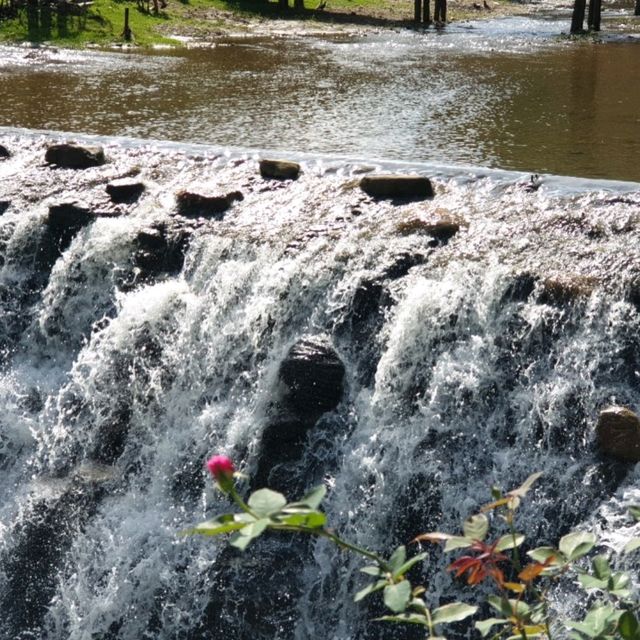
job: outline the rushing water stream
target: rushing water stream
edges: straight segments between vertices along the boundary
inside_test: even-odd
[[[197,142],[221,145],[350,154],[372,158],[449,163],[460,163],[557,174],[640,180],[640,70],[637,39],[604,43],[563,41],[558,36],[568,25],[566,16],[561,19],[518,18],[451,25],[442,32],[393,31],[328,38],[250,38],[218,42],[215,47],[153,54],[81,52],[1,48],[0,58],[0,125]]]
[[[0,139],[14,154],[0,163],[0,225],[2,340],[0,451],[0,637],[15,640],[207,640],[223,636],[241,640],[412,638],[410,633],[367,621],[380,612],[352,603],[352,593],[362,585],[357,563],[326,545],[271,538],[241,556],[210,539],[180,538],[179,531],[227,507],[205,476],[201,461],[212,452],[227,452],[251,478],[259,473],[293,493],[322,482],[328,485],[327,516],[347,537],[383,552],[427,529],[457,530],[460,521],[486,501],[491,484],[513,488],[535,469],[546,473],[522,514],[524,529],[540,542],[552,542],[571,527],[589,526],[616,549],[633,533],[624,509],[640,499],[635,467],[603,458],[594,447],[593,426],[599,409],[612,401],[637,407],[640,353],[640,194],[636,185],[546,178],[536,191],[523,175],[419,165],[372,165],[308,156],[297,182],[262,180],[252,154],[225,154],[208,147],[164,146],[106,140],[107,165],[79,171],[44,166],[45,138],[5,132]],[[290,347],[303,338],[331,344],[345,368],[344,394],[336,409],[324,414],[293,453],[264,445],[267,429],[293,420],[278,413],[284,391],[277,372]],[[374,170],[422,172],[436,179],[434,200],[399,203],[372,200],[357,187],[361,173]],[[190,220],[176,214],[174,194],[194,183],[244,194],[220,220]],[[64,240],[50,219],[49,206],[79,198],[100,216]],[[147,189],[137,203],[113,205],[103,190],[109,179],[138,172]],[[436,552],[423,572],[432,602],[460,596]],[[460,230],[448,240],[432,236],[428,221],[454,219]],[[579,605],[568,592],[556,604],[569,613]],[[175,251],[178,237],[189,239],[182,264]]]

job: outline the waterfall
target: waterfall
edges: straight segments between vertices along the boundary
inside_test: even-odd
[[[323,542],[269,537],[240,554],[220,540],[179,535],[188,527],[230,507],[202,468],[211,453],[227,453],[250,479],[258,474],[294,494],[323,482],[329,490],[325,508],[330,522],[349,539],[385,554],[426,530],[459,531],[460,522],[490,499],[490,487],[514,488],[535,470],[545,473],[521,510],[521,527],[536,544],[551,544],[573,527],[589,527],[618,550],[633,531],[624,517],[626,506],[640,499],[635,466],[605,458],[595,446],[594,427],[599,410],[611,403],[638,409],[640,343],[638,185],[545,177],[539,190],[529,189],[522,175],[431,165],[364,165],[353,160],[301,157],[303,173],[295,182],[261,179],[253,153],[104,140],[109,163],[81,171],[43,167],[45,137],[6,135],[14,156],[1,165],[0,199],[10,203],[0,220],[1,387],[0,467],[0,637],[18,639],[110,640],[238,638],[300,639],[411,638],[411,632],[374,623],[375,605],[354,604],[351,597],[362,584],[358,562]],[[293,345],[304,339],[328,344],[344,366],[344,392],[338,406],[306,423],[303,440],[288,456],[263,443],[264,432],[280,419],[285,394],[279,368]],[[437,189],[434,200],[406,203],[373,200],[358,188],[361,173],[372,169],[430,174]],[[176,215],[174,193],[195,183],[244,195],[217,221]],[[83,198],[97,215],[62,242],[47,221],[51,205]],[[422,573],[431,603],[469,595],[443,571],[446,559],[434,548]],[[114,206],[103,192],[107,181],[135,174],[147,187],[139,202]],[[424,221],[455,220],[456,235],[440,238]],[[566,594],[557,606],[572,606]]]

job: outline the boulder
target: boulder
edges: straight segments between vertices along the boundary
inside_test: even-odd
[[[286,400],[297,416],[305,420],[314,421],[323,413],[334,409],[342,399],[345,368],[336,351],[328,344],[317,339],[302,339],[294,344],[281,364],[279,372],[280,379],[287,389]]]
[[[5,159],[10,158],[11,154],[7,148],[3,145],[0,144],[0,159]]]
[[[240,191],[234,191],[224,195],[212,195],[188,190],[184,190],[176,193],[176,201],[179,214],[186,217],[200,217],[218,219],[222,219],[225,212],[230,208],[234,201],[240,201],[245,198]]]
[[[360,188],[368,195],[376,199],[422,200],[434,197],[434,190],[431,182],[428,177],[409,175],[375,175],[363,177],[360,182]]]
[[[627,407],[619,406],[612,406],[604,409],[599,413],[596,429],[596,434],[598,445],[603,452],[617,459],[636,463],[640,461],[640,417]]]
[[[294,180],[298,178],[300,171],[300,164],[293,162],[284,160],[262,159],[259,164],[260,173],[263,178],[283,180]]]
[[[45,162],[59,167],[77,169],[83,169],[103,165],[106,161],[103,148],[99,146],[82,146],[70,143],[50,145],[45,154]]]
[[[184,257],[190,241],[191,233],[189,229],[180,225],[171,225],[164,223],[159,223],[140,231],[137,235],[135,241],[136,250],[133,257],[134,266],[140,271],[140,277],[144,280],[163,274],[173,274],[181,272],[184,262]]]
[[[128,178],[122,178],[113,181],[107,184],[106,190],[111,199],[115,203],[131,203],[136,201],[146,189],[144,183]]]
[[[528,272],[523,272],[515,275],[507,285],[501,299],[501,304],[526,302],[533,292],[538,281],[538,277]]]
[[[4,214],[10,206],[12,201],[0,200],[0,215]]]
[[[597,277],[576,274],[564,274],[543,279],[540,284],[540,288],[538,298],[539,303],[557,306],[562,306],[590,296],[598,283]]]
[[[77,233],[96,218],[95,214],[85,205],[74,201],[50,205],[46,227],[39,250],[39,259],[43,266],[51,266],[60,255],[66,250]]]
[[[401,222],[397,227],[398,231],[403,235],[407,235],[419,233],[428,235],[440,242],[445,243],[455,235],[466,222],[461,218],[444,212],[431,218],[414,217]]]

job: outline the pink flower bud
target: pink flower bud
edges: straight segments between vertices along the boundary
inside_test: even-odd
[[[218,485],[223,492],[228,493],[231,489],[233,485],[233,478],[235,470],[234,464],[230,458],[224,455],[216,455],[209,459],[206,464],[208,469],[218,484]]]

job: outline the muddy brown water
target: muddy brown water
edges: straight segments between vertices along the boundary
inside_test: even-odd
[[[360,157],[476,165],[535,172],[640,181],[640,40],[630,37],[604,42],[570,42],[558,36],[568,26],[565,19],[512,18],[455,24],[438,34],[395,31],[332,37],[280,38],[229,40],[210,48],[144,54],[115,52],[75,52],[0,47],[0,126],[9,126],[206,143],[216,145],[356,155]]]

